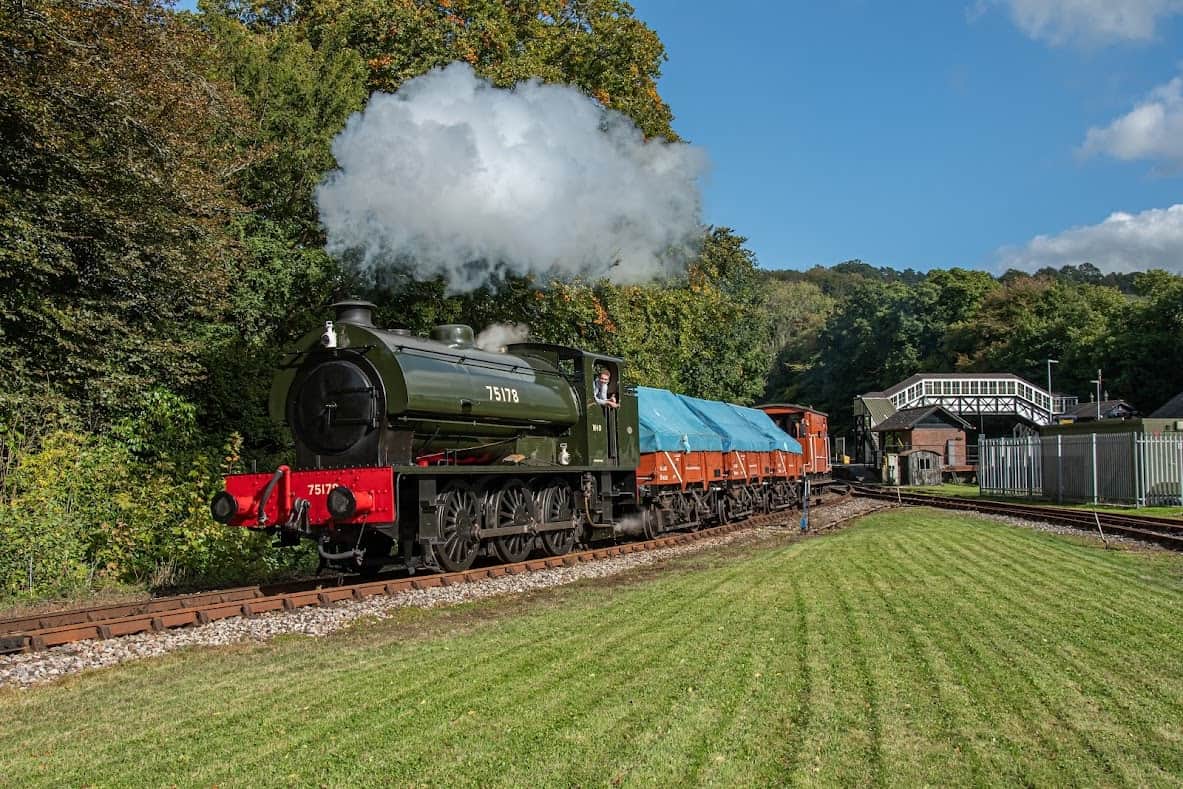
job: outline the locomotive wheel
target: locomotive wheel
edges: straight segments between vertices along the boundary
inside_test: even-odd
[[[440,542],[434,549],[440,565],[448,572],[456,572],[470,569],[479,552],[480,538],[481,507],[477,496],[470,486],[459,483],[451,483],[438,498],[437,520],[440,534]]]
[[[486,521],[489,528],[523,527],[533,521],[529,490],[519,481],[513,480],[504,484],[501,489],[490,495]],[[533,549],[535,540],[533,533],[524,533],[499,536],[494,539],[493,544],[494,551],[501,560],[508,563],[519,562],[527,558]]]
[[[659,536],[664,530],[664,516],[659,504],[653,503],[646,507],[642,513],[643,533],[644,539],[652,540]]]
[[[553,482],[540,492],[541,505],[540,509],[544,522],[565,521],[572,520],[574,509],[574,496],[569,486],[562,482]],[[541,532],[538,538],[545,553],[552,556],[559,556],[570,552],[574,547],[576,540],[576,528]]]

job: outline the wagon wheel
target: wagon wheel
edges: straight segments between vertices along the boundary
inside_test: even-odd
[[[460,483],[451,483],[437,499],[437,523],[441,541],[433,548],[439,563],[446,571],[455,572],[469,569],[480,550],[480,536],[481,506],[477,496],[470,486]]]
[[[788,505],[789,501],[789,491],[787,483],[783,481],[778,481],[773,486],[771,490],[771,501],[774,506],[780,508]]]
[[[769,513],[772,509],[772,494],[770,490],[761,488],[758,492],[754,492],[754,504],[756,509],[761,513]]]
[[[758,506],[757,496],[750,485],[742,487],[743,505],[743,509],[750,513],[754,512]]]
[[[743,486],[737,486],[731,490],[731,494],[728,498],[728,520],[732,522],[738,521],[750,508],[750,499],[748,493],[747,488]]]
[[[675,514],[675,518],[679,526],[683,526],[694,519],[693,507],[689,499],[685,493],[675,493],[673,499],[673,510]]]
[[[720,491],[716,497],[715,504],[719,523],[728,523],[731,519],[731,512],[734,508],[729,494],[725,491]]]
[[[786,493],[786,502],[789,504],[794,504],[798,502],[800,498],[801,488],[796,481],[785,483]]]
[[[533,511],[530,492],[521,481],[513,480],[507,482],[489,497],[486,513],[486,523],[488,528],[524,527],[534,523]],[[524,561],[534,548],[534,533],[519,533],[499,536],[494,539],[493,544],[494,551],[502,561],[510,563]]]
[[[643,535],[646,539],[654,539],[664,531],[664,516],[660,506],[656,501],[644,508],[642,513]]]
[[[542,489],[539,494],[540,500],[540,512],[544,522],[571,521],[574,513],[574,497],[569,486],[562,482],[554,482]],[[573,549],[576,539],[576,530],[573,528],[541,532],[538,537],[543,549],[549,555],[556,556],[568,553]]]

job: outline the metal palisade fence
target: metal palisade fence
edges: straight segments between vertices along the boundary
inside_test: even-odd
[[[1085,435],[984,439],[979,445],[979,478],[982,494],[1042,498],[1064,503],[1105,502],[1143,506],[1183,504],[1183,435],[1155,436],[1133,433],[1094,433]]]

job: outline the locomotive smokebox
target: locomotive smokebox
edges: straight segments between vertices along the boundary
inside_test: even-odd
[[[337,302],[331,305],[335,312],[335,321],[339,323],[350,323],[358,326],[369,327],[374,327],[373,318],[373,311],[377,305],[367,301],[353,299]]]

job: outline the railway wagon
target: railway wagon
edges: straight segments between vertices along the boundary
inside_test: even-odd
[[[704,522],[724,522],[791,506],[798,501],[801,466],[800,444],[778,428],[760,411],[731,404],[694,398],[659,389],[637,387],[640,434],[640,458],[637,470],[637,479],[645,516],[646,536],[668,527],[697,526]]]
[[[828,429],[828,418],[827,414],[808,407],[794,404],[767,404],[758,406],[760,410],[767,414],[778,427],[799,441],[802,448],[803,471],[806,475],[817,478],[827,478],[831,472],[831,450]]]
[[[372,303],[348,300],[334,305],[334,320],[300,338],[274,377],[269,406],[271,418],[291,429],[295,461],[267,473],[232,474],[210,504],[214,519],[224,524],[273,532],[282,546],[315,540],[323,565],[369,574],[394,565],[410,570],[467,570],[481,554],[515,563],[537,550],[550,555],[566,554],[577,544],[613,540],[642,531],[647,534],[737,519],[757,511],[793,505],[802,468],[800,446],[757,410],[674,395],[702,432],[716,437],[709,447],[641,453],[638,389],[625,383],[625,360],[556,344],[517,343],[495,352],[476,347],[470,326],[438,325],[426,337],[374,325]],[[606,370],[616,409],[595,402],[594,380]],[[638,478],[639,467],[647,474],[673,474],[678,484]]]

